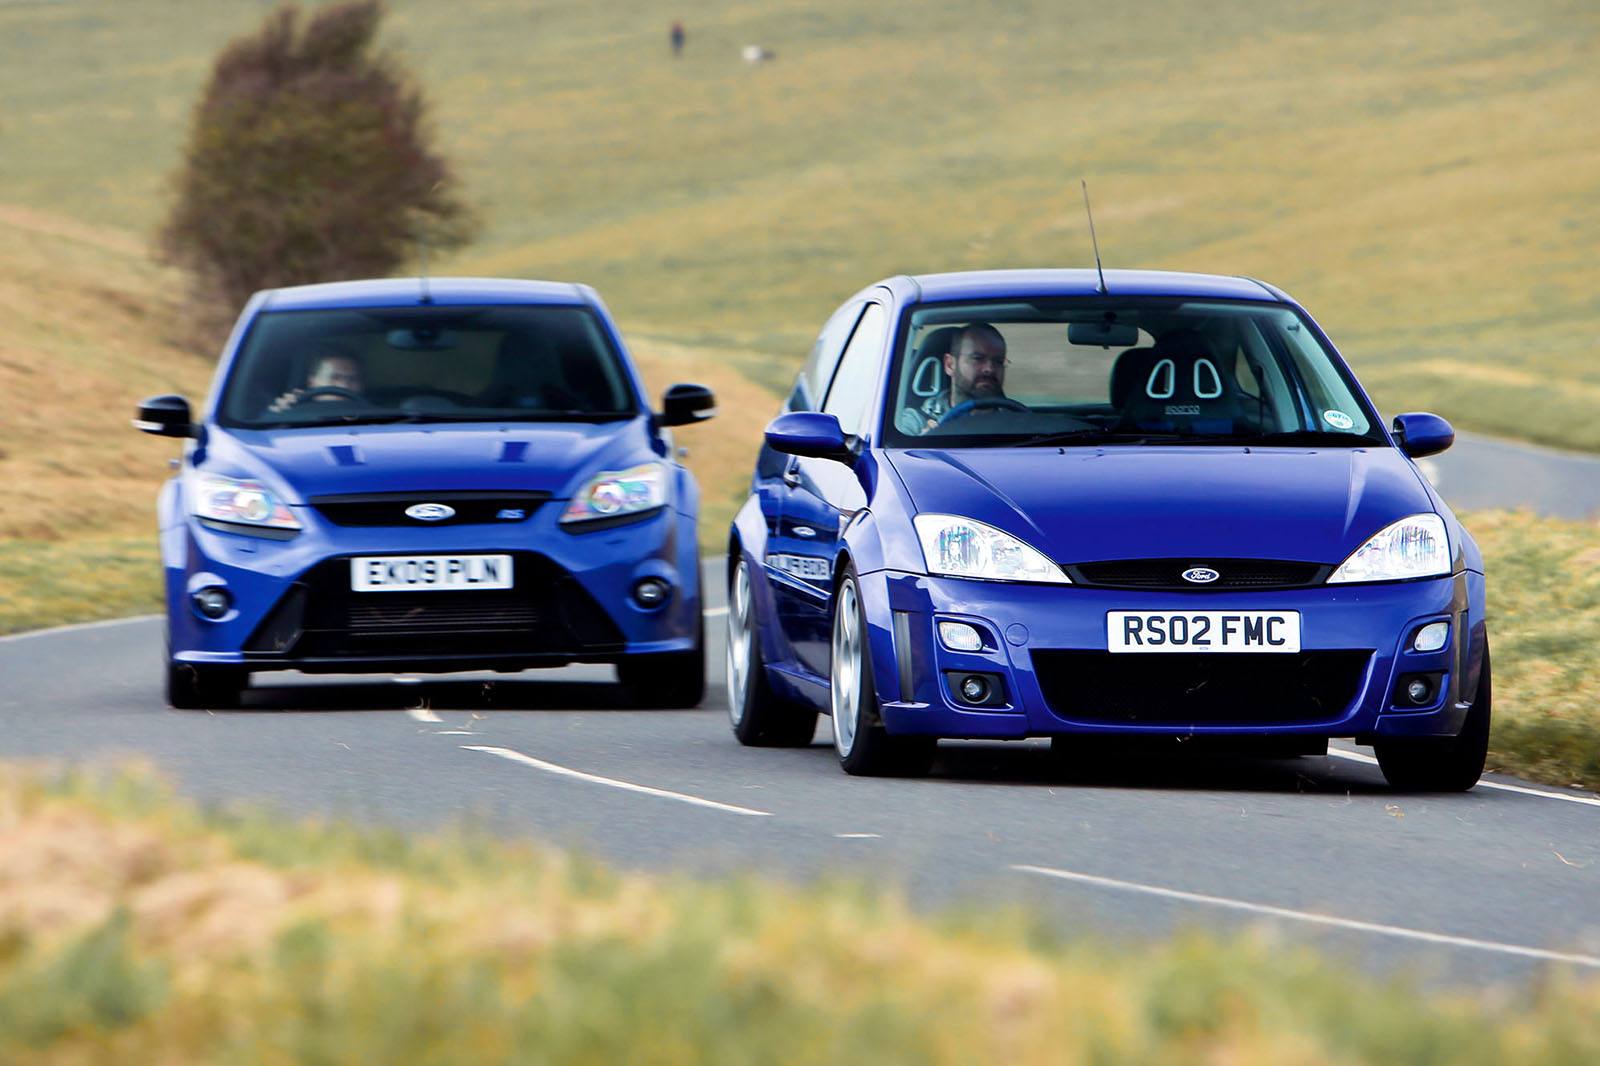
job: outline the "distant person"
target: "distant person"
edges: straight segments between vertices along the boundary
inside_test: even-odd
[[[675,21],[671,24],[669,35],[672,52],[675,57],[681,54],[686,38],[686,31],[681,21]]]
[[[309,363],[305,385],[288,391],[276,398],[268,407],[269,412],[283,412],[295,406],[308,397],[314,400],[338,399],[342,397],[326,392],[314,396],[315,390],[338,389],[359,399],[364,394],[364,376],[359,358],[354,353],[342,348],[325,348],[314,355]]]
[[[959,330],[951,340],[950,348],[941,358],[950,383],[948,395],[940,393],[929,397],[914,413],[914,418],[897,420],[897,426],[903,432],[925,432],[937,425],[949,411],[962,404],[981,399],[1004,399],[1007,345],[1003,336],[996,327],[986,322],[975,322]],[[919,426],[915,416],[921,416]]]

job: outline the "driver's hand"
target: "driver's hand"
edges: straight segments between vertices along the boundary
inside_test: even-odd
[[[303,388],[296,388],[283,393],[272,402],[267,408],[268,412],[280,413],[289,409],[299,403],[305,391]]]

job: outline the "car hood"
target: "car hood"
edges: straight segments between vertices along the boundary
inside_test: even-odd
[[[385,426],[267,431],[211,430],[197,467],[232,476],[265,477],[297,503],[316,495],[409,491],[482,490],[546,491],[564,499],[602,467],[631,465],[658,457],[651,450],[643,417],[624,422],[532,424]]]
[[[1411,462],[1393,448],[1309,449],[1184,446],[1137,446],[1113,449],[1039,448],[913,450],[887,453],[919,512],[953,513],[986,522],[1022,538],[1060,563],[1149,558],[1257,558],[1337,564],[1388,523],[1435,508]]]

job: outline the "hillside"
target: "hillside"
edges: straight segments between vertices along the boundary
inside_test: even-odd
[[[672,9],[690,32],[683,57],[671,58],[659,5],[471,1],[451,6],[393,2],[388,34],[433,98],[440,139],[487,221],[484,239],[443,270],[590,280],[634,333],[718,349],[721,360],[773,388],[788,376],[828,309],[862,284],[886,273],[991,266],[1088,264],[1090,252],[1076,179],[1089,179],[1106,264],[1253,274],[1289,289],[1325,324],[1387,411],[1434,408],[1463,427],[1600,450],[1600,364],[1589,357],[1588,327],[1600,305],[1600,129],[1590,118],[1599,102],[1600,12],[1565,0],[1275,3],[1247,0],[1222,6],[1139,0],[1120,5],[1029,3],[981,6],[929,0],[864,9],[845,0],[801,0],[734,6],[691,0]],[[1,132],[0,200],[139,235],[153,231],[192,102],[217,47],[261,18],[261,3],[157,0],[131,5],[100,2],[0,6],[0,38],[12,43],[0,79],[8,110]],[[741,44],[772,47],[776,60],[755,67],[738,61]]]

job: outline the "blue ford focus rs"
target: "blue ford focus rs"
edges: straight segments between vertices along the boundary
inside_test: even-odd
[[[578,285],[489,279],[407,279],[317,285],[258,292],[241,313],[198,417],[182,396],[155,397],[141,404],[137,428],[186,441],[184,458],[158,498],[160,545],[166,580],[168,701],[175,707],[234,706],[253,672],[293,669],[311,673],[513,670],[578,662],[613,663],[637,702],[690,707],[703,695],[704,659],[696,533],[698,487],[676,456],[669,428],[711,417],[711,391],[691,384],[668,388],[660,413],[652,410],[610,315],[593,289]]]
[[[1453,443],[1450,425],[1429,413],[1400,414],[1386,427],[1323,331],[1286,293],[1255,280],[1171,272],[989,271],[887,279],[857,293],[829,318],[767,440],[729,540],[728,683],[733,731],[744,744],[808,744],[819,712],[831,714],[837,755],[848,773],[922,773],[930,767],[937,738],[1052,738],[1053,750],[1093,750],[1095,738],[1208,739],[1279,754],[1322,753],[1333,736],[1370,744],[1393,787],[1433,790],[1470,789],[1484,768],[1492,695],[1480,550],[1413,462]]]

